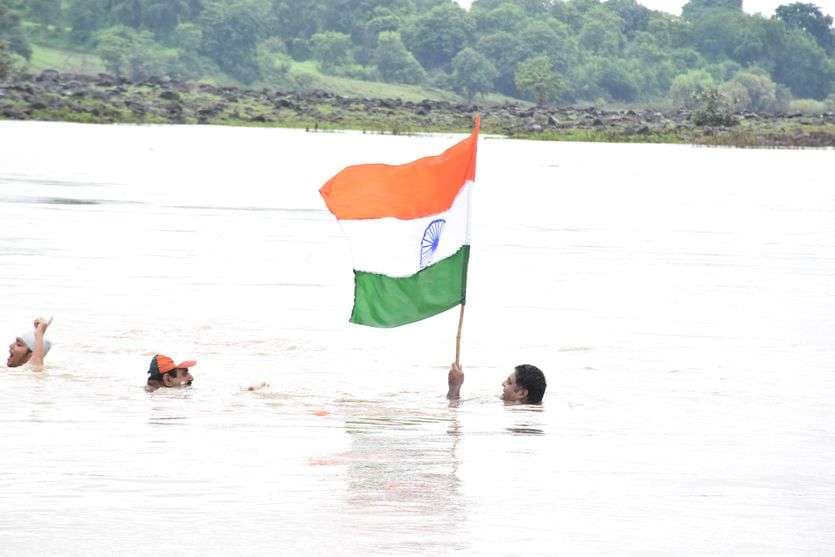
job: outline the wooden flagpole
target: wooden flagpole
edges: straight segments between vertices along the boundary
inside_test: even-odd
[[[464,316],[465,302],[462,302],[461,307],[458,328],[456,340],[456,349],[455,364],[460,367],[460,350],[462,329]]]
[[[455,365],[460,367],[461,338],[466,300],[465,298],[461,305],[456,341],[456,346]],[[476,129],[480,129],[480,114],[476,114],[474,117],[474,126]],[[475,175],[475,167],[476,161],[475,150],[471,162],[472,166],[471,170],[473,178]],[[465,267],[464,278],[464,291],[466,291],[466,269]],[[469,235],[469,222],[468,224],[468,237]],[[476,134],[476,145],[478,138]]]

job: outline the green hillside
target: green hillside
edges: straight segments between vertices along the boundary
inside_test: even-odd
[[[324,74],[320,71],[314,61],[297,62],[293,61],[291,66],[290,75],[297,79],[301,75],[307,76],[308,89],[318,89],[342,96],[351,97],[376,98],[397,98],[407,101],[418,102],[425,99],[434,100],[444,100],[454,102],[463,102],[463,98],[450,91],[426,87],[378,82],[373,82]],[[478,100],[496,104],[508,101],[521,102],[515,99],[497,94],[492,94]]]
[[[407,101],[418,102],[425,99],[455,102],[462,102],[463,98],[449,91],[418,86],[365,81],[351,78],[328,75],[321,72],[314,61],[297,62],[293,61],[290,70],[290,75],[298,81],[304,82],[307,89],[316,89],[347,97],[374,98],[397,98]],[[105,64],[96,54],[74,50],[62,49],[32,43],[32,56],[26,68],[30,73],[38,73],[46,69],[52,69],[64,72],[91,74],[106,72]],[[518,102],[502,95],[492,94],[478,100],[490,103],[501,103],[508,100]],[[224,76],[222,80],[202,79],[199,81],[229,85],[242,85]],[[257,85],[268,87],[274,85],[268,82],[264,82]]]
[[[105,66],[101,59],[95,54],[63,49],[58,49],[50,47],[32,44],[32,55],[26,70],[33,73],[48,69],[53,69],[63,72],[90,74],[105,72]]]

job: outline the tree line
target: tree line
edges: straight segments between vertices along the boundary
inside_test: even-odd
[[[685,106],[707,90],[718,90],[725,102],[740,110],[776,110],[793,98],[835,100],[835,43],[831,18],[812,3],[795,2],[780,6],[772,18],[744,13],[741,0],[689,0],[680,17],[649,9],[631,0],[475,0],[467,11],[451,0],[0,0],[0,38],[7,50],[27,58],[33,42],[97,52],[111,72],[136,79],[162,74],[185,80],[226,76],[244,84],[266,84],[283,87],[304,87],[290,70],[293,61],[314,60],[322,73],[374,81],[424,85],[456,91],[469,98],[492,92],[544,103],[636,103],[672,99]]]

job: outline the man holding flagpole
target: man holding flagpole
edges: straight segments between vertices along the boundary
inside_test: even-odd
[[[505,403],[538,404],[542,401],[547,385],[544,374],[538,367],[528,364],[516,365],[513,372],[502,383],[503,390],[501,396]],[[447,396],[448,400],[459,400],[461,387],[464,381],[464,373],[459,363],[453,363],[448,374],[448,384],[449,388]]]
[[[368,164],[349,166],[330,179],[319,191],[327,206],[337,219],[351,244],[354,269],[354,304],[350,319],[352,323],[375,327],[396,327],[427,318],[461,305],[456,344],[455,362],[450,373],[450,398],[458,398],[463,376],[460,365],[460,344],[466,298],[467,276],[470,251],[470,200],[475,181],[477,150],[480,121],[476,116],[471,134],[439,155],[422,158],[402,165]],[[545,387],[544,376],[535,366],[518,366],[507,380],[505,400],[539,402]],[[530,367],[542,378],[533,383],[526,382],[531,376]]]

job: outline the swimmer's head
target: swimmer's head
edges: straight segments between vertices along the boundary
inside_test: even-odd
[[[10,346],[10,354],[7,363],[7,367],[18,367],[27,363],[31,357],[35,347],[35,334],[33,330],[20,335]],[[44,356],[46,356],[51,348],[51,343],[48,339],[44,338]]]
[[[515,367],[514,372],[510,374],[502,384],[503,390],[502,395],[502,399],[507,402],[519,402],[524,403],[537,404],[541,402],[547,386],[544,374],[540,369],[535,366],[527,364],[523,364]]]
[[[7,366],[11,368],[25,365],[31,357],[32,351],[22,337],[17,337],[14,342],[11,343],[9,347],[9,356],[7,360]]]
[[[149,386],[173,388],[178,387],[182,387],[191,385],[194,379],[189,370],[192,367],[198,362],[194,361],[186,361],[176,364],[170,357],[158,354],[153,357],[148,371],[149,377],[147,382]]]

